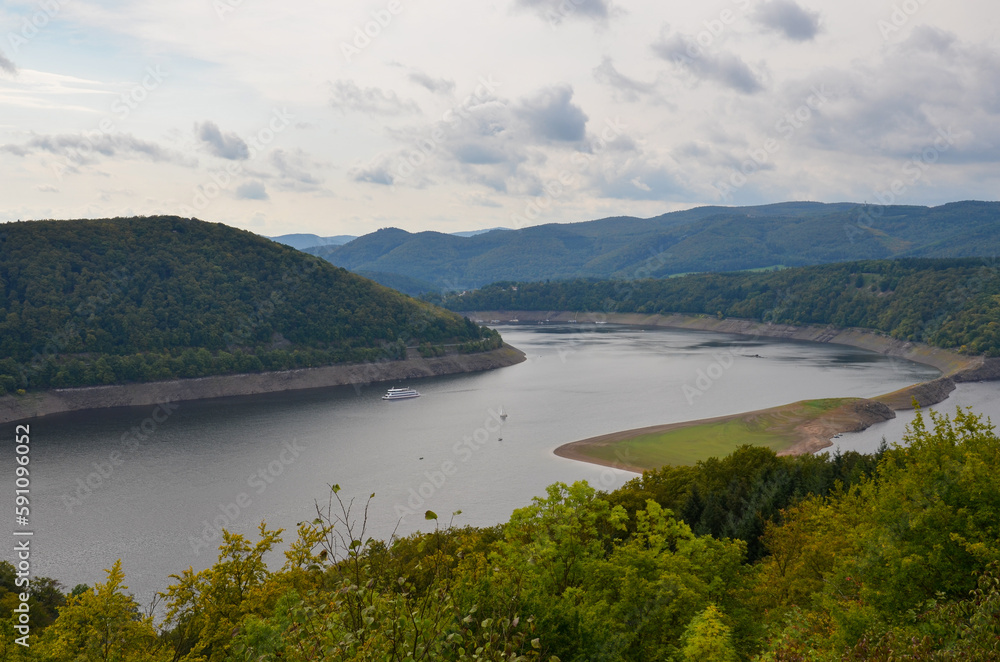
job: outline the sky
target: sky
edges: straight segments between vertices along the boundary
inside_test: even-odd
[[[1000,172],[1000,5],[988,0],[725,0],[702,2],[627,0],[378,0],[351,2],[236,0],[1,0],[0,22],[0,221],[172,214],[219,222],[271,236],[296,232],[361,235],[384,227],[447,232],[577,221],[623,215],[645,217],[706,204],[747,205],[794,200],[934,205],[965,199],[996,200]]]

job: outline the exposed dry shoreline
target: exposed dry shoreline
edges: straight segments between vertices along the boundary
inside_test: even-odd
[[[587,450],[595,447],[610,446],[640,436],[661,434],[689,427],[776,415],[788,418],[788,423],[802,440],[793,447],[778,453],[778,455],[792,455],[818,451],[830,445],[830,439],[841,432],[860,431],[874,424],[895,418],[895,412],[886,405],[869,399],[851,399],[835,409],[815,418],[807,419],[797,419],[788,413],[800,403],[786,405],[737,414],[652,426],[602,435],[562,445],[554,450],[555,455],[566,458],[639,473],[651,468],[629,463],[627,454],[612,462],[591,456]]]
[[[828,326],[800,326],[761,323],[751,320],[728,318],[721,319],[703,315],[651,315],[628,313],[578,313],[562,311],[476,311],[463,314],[473,319],[530,322],[603,322],[641,326],[696,330],[762,337],[840,344],[866,349],[886,355],[929,365],[941,371],[942,376],[934,380],[909,386],[894,392],[870,399],[859,399],[853,404],[823,415],[796,428],[798,442],[781,453],[790,455],[816,452],[832,445],[832,438],[839,433],[861,431],[875,423],[895,418],[894,412],[911,408],[914,400],[922,407],[936,404],[946,399],[955,388],[955,382],[1000,380],[1000,359],[989,359],[979,356],[969,356],[919,343],[898,340],[874,331],[854,328],[844,329]],[[600,461],[583,453],[588,446],[604,446],[642,435],[666,432],[684,427],[750,417],[783,409],[779,407],[728,416],[629,430],[595,437],[563,445],[554,452],[562,457],[641,472],[641,468]]]
[[[405,360],[341,365],[277,372],[231,375],[123,385],[114,385],[52,390],[20,396],[0,396],[0,422],[8,422],[73,411],[118,407],[151,405],[161,403],[278,392],[334,386],[404,380],[443,375],[483,371],[517,364],[525,360],[524,353],[508,344],[496,350],[477,354],[451,355],[433,358],[410,358]]]

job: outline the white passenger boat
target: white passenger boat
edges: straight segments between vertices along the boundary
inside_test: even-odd
[[[384,400],[394,400],[414,398],[419,397],[421,393],[409,388],[404,387],[402,388],[390,388],[382,398]]]

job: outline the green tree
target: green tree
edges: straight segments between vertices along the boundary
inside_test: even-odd
[[[225,660],[229,654],[234,634],[238,632],[245,617],[252,614],[268,614],[278,599],[277,591],[263,557],[281,540],[281,530],[269,531],[262,522],[259,528],[260,538],[255,544],[242,536],[224,530],[218,563],[196,574],[191,568],[170,578],[177,580],[163,595],[167,602],[166,624],[172,629],[168,636],[176,652],[175,659],[186,662],[214,662]]]
[[[731,630],[725,623],[722,614],[714,604],[710,604],[690,622],[682,637],[683,645],[682,651],[684,660],[690,662],[737,662],[738,658],[731,641]]]
[[[56,662],[154,662],[170,660],[171,656],[159,640],[151,618],[140,614],[139,606],[131,595],[125,593],[124,575],[119,559],[107,571],[107,582],[96,584],[94,589],[68,599],[55,622],[45,630],[35,652],[40,659]]]

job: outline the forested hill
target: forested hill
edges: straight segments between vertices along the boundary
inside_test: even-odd
[[[233,227],[174,216],[93,220],[17,222],[0,227],[0,394],[15,390],[130,382],[282,369],[405,356],[407,345],[459,343],[466,352],[498,346],[500,337],[449,312],[405,296],[311,256]]]
[[[754,207],[703,207],[645,219],[621,217],[569,224],[547,224],[509,231],[493,231],[467,238],[432,232],[411,233],[390,227],[361,237],[342,246],[311,247],[308,251],[350,270],[393,273],[433,283],[438,290],[463,290],[503,280],[534,281],[583,277],[623,279],[664,276],[694,272],[719,272],[781,266],[801,266],[848,261],[910,257],[974,257],[1000,254],[1000,202],[958,202],[935,207],[790,202]]]
[[[596,281],[577,280],[547,283],[498,283],[474,292],[445,297],[443,304],[454,310],[522,310],[705,314],[790,324],[828,324],[840,327],[861,327],[877,330],[898,338],[990,356],[1000,356],[1000,263],[993,259],[906,259],[893,261],[863,261],[762,272],[698,274],[658,280]]]

